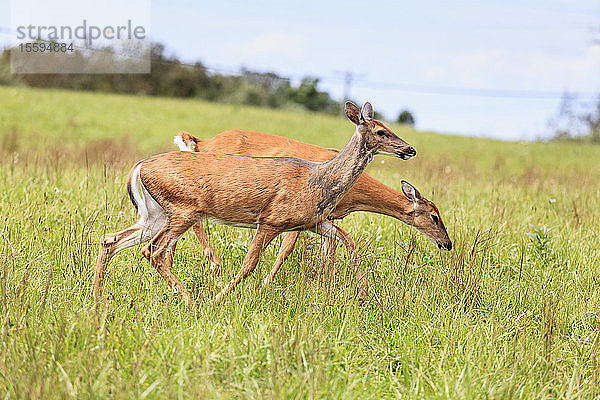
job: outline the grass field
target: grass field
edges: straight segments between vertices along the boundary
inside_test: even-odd
[[[90,294],[98,239],[103,233],[120,230],[137,220],[124,185],[131,164],[147,155],[174,148],[171,137],[181,129],[205,138],[227,129],[250,129],[270,132],[329,147],[342,147],[353,131],[353,124],[339,118],[181,100],[0,87],[0,308],[0,398],[600,398],[600,147],[563,143],[518,143],[442,135],[393,126],[397,134],[416,147],[420,154],[409,162],[378,156],[368,172],[399,191],[401,179],[407,179],[438,205],[456,249],[444,253],[413,229],[389,217],[363,213],[351,215],[340,223],[359,244],[361,266],[369,272],[372,296],[365,306],[358,303],[342,249],[338,253],[342,265],[338,278],[326,279],[315,269],[320,263],[319,239],[305,235],[270,287],[264,289],[259,282],[275,259],[280,238],[265,252],[257,271],[218,308],[207,301],[239,268],[253,231],[211,225],[209,237],[225,263],[223,276],[212,280],[195,238],[188,232],[177,251],[173,272],[196,297],[204,293],[199,309],[190,313],[168,290],[164,282],[136,248],[123,251],[111,262],[102,301],[98,305]]]

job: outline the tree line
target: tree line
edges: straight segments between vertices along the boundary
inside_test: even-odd
[[[562,98],[560,105],[556,113],[548,122],[548,126],[552,134],[552,140],[570,140],[594,143],[600,143],[600,95],[596,101],[585,101],[578,98],[576,94],[570,93],[565,93]]]
[[[0,85],[23,85],[40,88],[60,88],[72,90],[92,91],[169,97],[196,98],[209,101],[275,108],[300,109],[308,111],[335,114],[342,113],[343,102],[334,100],[328,92],[319,89],[319,78],[306,76],[296,86],[287,78],[272,72],[258,72],[243,68],[237,73],[225,73],[212,71],[199,61],[192,64],[183,63],[178,57],[167,55],[165,45],[158,43],[153,43],[150,52],[150,74],[10,74],[10,49],[5,49],[0,56]],[[404,110],[398,115],[397,122],[414,125],[414,116],[408,110]],[[102,49],[103,63],[111,62],[110,58],[116,54],[113,49]],[[69,57],[76,57],[84,61],[98,55],[77,51]],[[375,117],[383,120],[383,115],[379,114]]]

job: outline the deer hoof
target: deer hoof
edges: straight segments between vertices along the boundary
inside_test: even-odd
[[[221,273],[221,265],[217,263],[211,262],[210,272],[212,276],[219,276]]]

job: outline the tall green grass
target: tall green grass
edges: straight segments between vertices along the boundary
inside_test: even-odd
[[[193,101],[0,87],[0,396],[6,398],[599,398],[600,318],[600,148],[578,144],[504,142],[419,132],[399,126],[391,127],[420,152],[409,162],[377,157],[368,172],[395,189],[406,178],[437,204],[456,247],[452,252],[442,252],[414,230],[390,218],[371,214],[353,214],[340,223],[358,241],[361,266],[370,273],[371,299],[363,306],[355,299],[355,279],[348,270],[347,255],[341,251],[338,275],[322,271],[319,238],[304,236],[270,288],[259,285],[275,258],[280,238],[265,253],[257,270],[218,308],[208,301],[240,266],[253,231],[211,225],[209,235],[224,264],[223,276],[213,279],[193,235],[187,234],[178,247],[173,272],[198,300],[199,309],[188,312],[136,248],[123,251],[111,262],[102,301],[97,304],[90,295],[98,238],[105,232],[120,230],[137,220],[124,187],[129,168],[140,157],[174,148],[171,137],[181,129],[205,138],[227,128],[266,131],[329,147],[341,147],[353,132],[350,122],[322,115],[282,112]]]

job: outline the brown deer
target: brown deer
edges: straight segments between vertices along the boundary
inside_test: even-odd
[[[401,181],[402,194],[379,182],[366,173],[362,173],[361,177],[336,206],[329,219],[341,219],[354,211],[367,211],[391,216],[414,227],[436,244],[440,249],[451,250],[452,244],[436,205],[422,196],[419,191],[406,181]],[[315,162],[324,162],[334,157],[339,151],[334,149],[326,149],[316,145],[305,143],[292,139],[262,132],[232,130],[223,132],[208,140],[201,140],[187,132],[181,132],[174,138],[181,151],[194,151],[204,153],[224,153],[244,156],[297,157]],[[275,265],[264,281],[264,285],[270,283],[283,263],[291,253],[299,236],[300,231],[286,232]],[[219,273],[221,261],[210,244],[201,220],[192,227],[207,257],[210,261],[213,275]],[[335,254],[336,240],[326,238],[324,244],[326,256],[332,260]],[[349,255],[354,253],[354,244],[350,236],[338,226],[338,233],[343,236]],[[389,131],[387,127],[380,124],[378,129]]]
[[[195,152],[173,152],[156,155],[138,162],[129,173],[127,186],[130,197],[140,216],[140,221],[121,232],[106,235],[101,239],[94,282],[95,293],[99,294],[107,262],[120,250],[150,240],[141,252],[158,271],[173,291],[179,294],[188,306],[192,304],[192,299],[170,270],[177,241],[189,228],[205,217],[221,223],[257,229],[239,272],[215,298],[216,304],[241,281],[255,269],[262,251],[279,234],[288,231],[312,230],[321,235],[345,241],[338,228],[327,219],[337,204],[356,182],[376,154],[390,154],[406,160],[416,155],[416,150],[372,118],[373,109],[370,103],[365,103],[362,110],[348,101],[345,108],[347,118],[357,126],[348,144],[333,158],[323,163],[315,163],[292,157],[248,157],[224,154],[210,154]],[[367,279],[361,279],[364,286]]]

